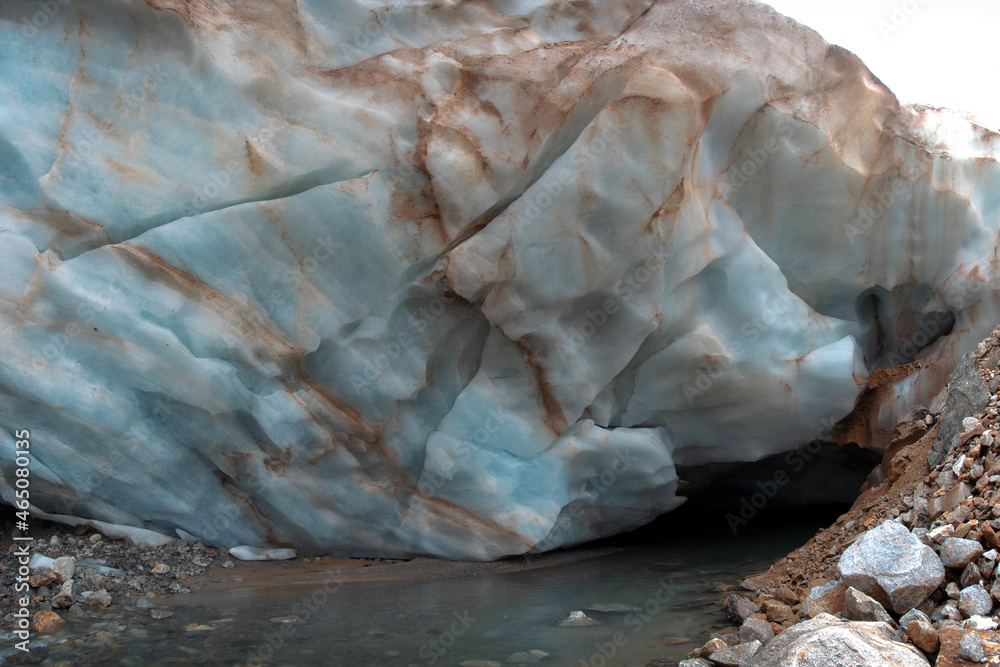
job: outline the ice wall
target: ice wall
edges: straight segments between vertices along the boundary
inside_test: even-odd
[[[216,545],[290,546],[306,551],[355,555],[434,555],[481,560],[572,544],[633,528],[678,505],[676,467],[755,459],[802,445],[851,412],[873,368],[923,359],[874,418],[890,427],[894,413],[927,397],[944,372],[994,327],[997,318],[998,136],[951,112],[902,106],[857,58],[761,4],[740,1],[391,3],[309,0],[266,2],[3,1],[0,13],[0,497],[13,499],[14,428],[32,431],[31,493],[35,511],[188,535]]]

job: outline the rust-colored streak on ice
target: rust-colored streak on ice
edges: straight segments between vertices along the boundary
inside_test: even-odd
[[[523,341],[518,341],[517,346],[525,360],[535,369],[537,375],[538,387],[545,413],[542,420],[555,436],[559,436],[569,425],[561,407],[552,390],[552,386],[546,377],[534,354],[527,343]]]
[[[474,513],[458,504],[442,498],[424,495],[418,491],[414,495],[421,498],[428,508],[435,514],[436,518],[446,521],[461,531],[489,540],[500,538],[507,541],[519,544],[526,550],[535,546],[534,542],[494,521]]]
[[[289,339],[269,325],[262,313],[249,304],[241,304],[214,289],[198,278],[174,266],[149,250],[125,241],[111,247],[121,252],[126,260],[152,281],[174,290],[183,295],[192,303],[208,303],[218,316],[219,322],[247,344],[248,349],[253,350],[256,355],[269,360],[280,361],[306,353],[303,347],[296,342]]]
[[[175,12],[194,32],[203,31],[207,34],[231,31],[240,31],[246,35],[248,44],[255,45],[262,52],[268,51],[259,47],[259,41],[274,45],[292,45],[297,52],[304,55],[308,53],[308,40],[307,33],[301,21],[297,0],[270,0],[266,2],[218,2],[214,0],[144,0],[148,6],[158,11],[163,10]]]
[[[67,210],[55,209],[47,206],[43,208],[28,209],[23,213],[11,210],[10,214],[19,217],[23,216],[44,224],[48,229],[57,231],[61,236],[79,240],[85,245],[92,248],[112,243],[113,241],[103,225],[99,222],[71,212]]]
[[[257,149],[253,145],[249,138],[245,138],[244,143],[247,165],[250,172],[257,176],[261,176],[265,170],[266,163],[263,157]]]

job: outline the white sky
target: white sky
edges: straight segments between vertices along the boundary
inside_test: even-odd
[[[778,11],[816,30],[829,42],[840,45],[857,54],[876,75],[904,102],[919,102],[971,112],[993,128],[1000,127],[1000,0],[838,0],[834,2],[815,0],[764,0]]]

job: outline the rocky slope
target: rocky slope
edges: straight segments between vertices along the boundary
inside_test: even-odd
[[[901,415],[883,465],[874,471],[867,487],[847,514],[768,570],[743,582],[737,587],[750,592],[733,594],[726,602],[727,615],[734,621],[755,620],[766,624],[764,640],[749,630],[723,631],[717,641],[692,654],[689,665],[730,664],[722,648],[760,653],[746,665],[795,664],[790,657],[794,652],[792,640],[771,643],[770,636],[790,632],[815,648],[817,642],[840,646],[856,628],[843,620],[885,625],[878,630],[891,643],[880,647],[862,641],[878,664],[903,664],[900,642],[917,647],[932,664],[947,667],[983,662],[1000,663],[1000,633],[994,632],[1000,622],[1000,578],[996,572],[1000,537],[1000,327],[961,363],[946,387],[927,408],[916,407]],[[843,664],[826,654],[827,665]],[[835,638],[820,639],[823,632],[836,634]]]
[[[0,89],[0,458],[0,498],[14,501],[15,431],[30,430],[32,515],[138,528],[218,546],[291,546],[305,553],[486,559],[574,544],[635,527],[679,505],[677,468],[753,460],[799,447],[815,437],[886,447],[896,414],[928,399],[998,317],[996,250],[1000,138],[955,113],[902,105],[856,57],[761,4],[744,0],[627,2],[419,3],[289,0],[259,4],[164,0],[57,3],[11,0],[0,4]],[[889,383],[870,383],[872,369],[902,366]]]

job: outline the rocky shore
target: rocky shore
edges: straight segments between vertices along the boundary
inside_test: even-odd
[[[88,527],[39,522],[32,526],[32,540],[9,545],[0,550],[0,615],[5,629],[15,627],[16,599],[24,595],[16,587],[21,548],[31,554],[29,582],[30,632],[33,646],[41,637],[54,658],[44,663],[68,667],[91,653],[98,657],[102,649],[122,636],[141,639],[159,632],[174,631],[169,598],[231,586],[251,585],[274,576],[282,570],[304,574],[313,571],[361,569],[396,562],[392,560],[353,559],[328,557],[299,557],[284,562],[256,560],[268,554],[245,553],[246,548],[237,548],[232,552],[191,541],[166,539],[163,544],[133,543],[127,539],[110,537]],[[5,535],[14,531],[14,517],[12,511],[0,519],[0,527]]]
[[[1000,327],[973,353],[968,354],[930,406],[915,406],[900,415],[882,465],[873,472],[854,505],[832,525],[765,571],[738,584],[723,605],[732,627],[716,633],[705,645],[690,654],[679,667],[811,667],[929,665],[940,667],[1000,663],[1000,576],[996,573],[1000,545],[1000,387]]]

